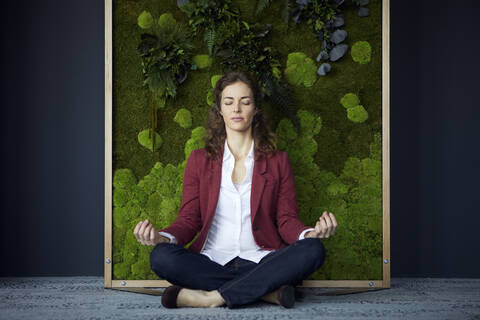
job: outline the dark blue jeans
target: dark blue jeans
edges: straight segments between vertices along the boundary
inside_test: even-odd
[[[170,243],[163,243],[157,244],[150,254],[151,269],[160,277],[173,284],[192,289],[199,289],[207,291],[218,290],[225,301],[228,308],[234,308],[238,306],[254,302],[263,296],[286,284],[295,285],[300,285],[304,279],[321,267],[325,259],[326,251],[320,238],[305,238],[286,247],[273,251],[264,257],[257,263],[237,257],[229,262],[224,266],[213,261],[208,257],[202,254],[193,252],[179,245]]]

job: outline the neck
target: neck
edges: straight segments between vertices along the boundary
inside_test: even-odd
[[[227,143],[230,150],[236,159],[241,159],[245,158],[248,154],[250,149],[253,142],[253,138],[250,130],[246,132],[234,132],[227,135]]]

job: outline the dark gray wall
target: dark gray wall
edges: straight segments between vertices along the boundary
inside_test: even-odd
[[[0,276],[77,275],[103,275],[104,103],[104,9],[102,1],[84,1],[0,2],[2,16],[1,41],[2,156],[1,211],[0,237],[1,241]],[[425,0],[415,3],[391,0],[391,236],[392,276],[435,277],[480,277],[480,241],[475,237],[480,224],[478,186],[480,175],[478,79],[480,72],[478,56],[478,5],[473,1],[441,1]]]

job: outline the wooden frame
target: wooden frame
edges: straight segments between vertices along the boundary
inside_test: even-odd
[[[383,280],[305,280],[299,287],[351,288],[360,288],[361,290],[350,290],[346,293],[362,292],[366,289],[381,289],[390,288],[390,146],[389,118],[390,102],[390,62],[390,0],[382,0],[382,122],[382,145],[383,205]],[[113,76],[112,69],[113,63],[112,54],[113,50],[112,31],[112,0],[105,0],[105,231],[104,288],[124,288],[166,287],[172,284],[165,280],[112,280],[112,192],[112,84]],[[132,289],[131,291],[140,292]]]

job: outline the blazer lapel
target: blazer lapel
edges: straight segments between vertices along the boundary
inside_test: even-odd
[[[210,187],[208,199],[207,212],[208,226],[213,217],[218,201],[221,183],[223,159],[224,146],[222,146],[222,156],[216,160],[210,160],[210,169],[208,175],[208,184]],[[266,171],[267,162],[266,158],[263,154],[258,160],[254,160],[254,164],[252,176],[252,185],[250,202],[251,210],[251,221],[253,222],[259,206],[261,197],[262,197],[266,179],[262,176]]]

